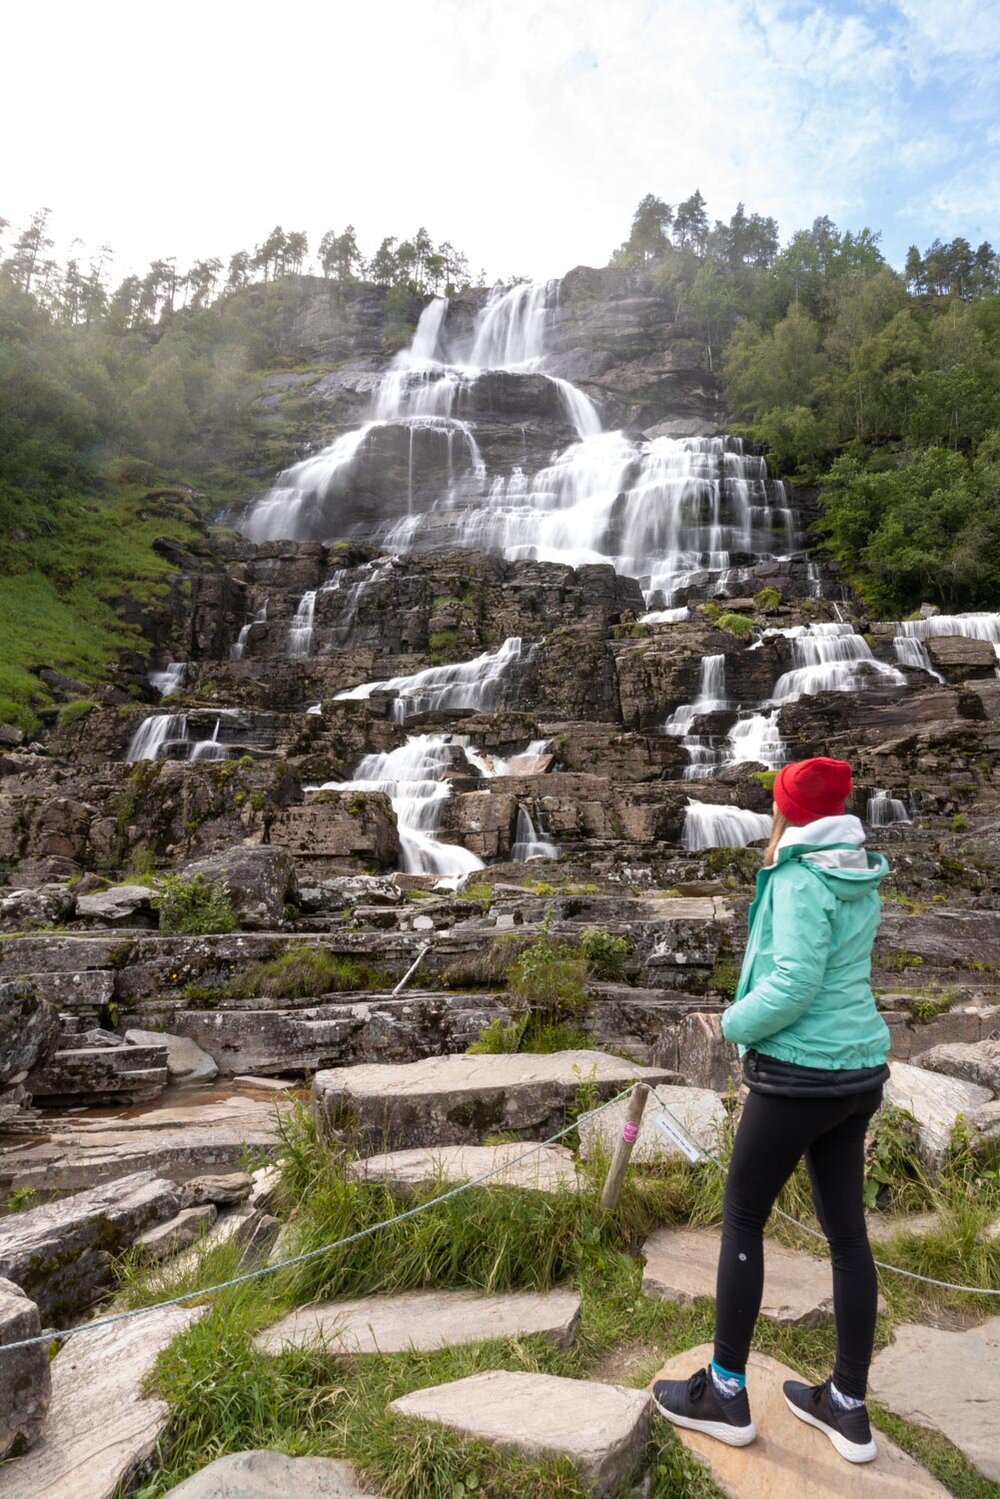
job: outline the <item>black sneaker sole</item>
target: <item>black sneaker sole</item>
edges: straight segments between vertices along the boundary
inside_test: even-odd
[[[878,1455],[877,1445],[873,1440],[866,1444],[852,1443],[836,1430],[801,1409],[786,1396],[785,1400],[790,1412],[800,1420],[825,1434],[841,1457],[854,1464],[863,1464],[873,1461]]]
[[[671,1423],[682,1428],[703,1433],[732,1447],[743,1447],[753,1442],[757,1435],[756,1427],[752,1422],[747,1426],[737,1427],[727,1422],[720,1421],[700,1420],[679,1415],[664,1407],[654,1396],[653,1403],[657,1410]]]

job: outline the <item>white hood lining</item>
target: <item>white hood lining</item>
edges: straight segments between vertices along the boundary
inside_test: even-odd
[[[866,837],[865,829],[859,818],[848,813],[820,818],[801,826],[790,826],[782,835],[777,845],[778,850],[793,846],[808,846],[814,848],[822,848],[837,844],[848,844],[860,849],[864,845]]]

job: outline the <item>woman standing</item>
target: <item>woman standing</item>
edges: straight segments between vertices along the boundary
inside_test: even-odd
[[[815,1388],[794,1380],[783,1385],[791,1413],[826,1434],[840,1455],[854,1463],[870,1462],[877,1455],[864,1402],[876,1320],[877,1282],[864,1216],[863,1181],[866,1128],[881,1101],[890,1033],[877,1011],[870,984],[871,952],[882,909],[877,887],[889,869],[883,856],[865,854],[863,824],[843,811],[852,788],[850,767],[843,761],[816,758],[784,766],[774,781],[774,822],[749,919],[749,939],[735,1002],[722,1019],[723,1034],[739,1046],[748,1093],[735,1139],[726,1188],[717,1284],[714,1359],[687,1381],[663,1380],[654,1385],[654,1403],[670,1421],[740,1447],[756,1437],[746,1386],[746,1363],[763,1292],[763,1229],[775,1200],[800,1159],[805,1158],[818,1218],[830,1244],[838,1354],[831,1378]]]

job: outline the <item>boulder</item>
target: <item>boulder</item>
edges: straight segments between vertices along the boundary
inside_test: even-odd
[[[137,1241],[136,1247],[142,1258],[155,1262],[176,1254],[197,1242],[214,1225],[218,1211],[212,1203],[183,1209],[174,1217],[144,1232]]]
[[[320,881],[315,888],[317,899],[317,909],[331,911],[359,905],[366,906],[395,906],[403,902],[404,894],[399,884],[391,877],[360,876],[343,876]]]
[[[239,845],[191,863],[184,870],[185,877],[193,878],[199,875],[222,886],[228,895],[241,926],[251,930],[266,930],[281,926],[285,918],[285,905],[295,902],[297,892],[295,868],[292,858],[285,848],[267,845],[253,846]]]
[[[653,1049],[652,1059],[656,1064],[669,1067],[680,1074],[689,1084],[721,1093],[731,1086],[738,1086],[742,1074],[736,1050],[722,1036],[720,1015],[700,1011],[687,1014],[674,1025],[666,1027]]]
[[[683,1152],[658,1123],[665,1107],[681,1129],[702,1147],[717,1154],[727,1118],[726,1110],[719,1095],[709,1089],[664,1085],[658,1085],[657,1095],[648,1097],[641,1120],[631,1159],[638,1164],[683,1157]],[[624,1099],[600,1113],[583,1115],[578,1123],[581,1156],[585,1161],[598,1152],[610,1156],[625,1123],[628,1100]]]
[[[321,1134],[340,1129],[347,1120],[360,1139],[389,1148],[477,1143],[490,1131],[513,1131],[523,1136],[546,1135],[559,1128],[582,1087],[589,1087],[598,1098],[610,1098],[636,1080],[657,1083],[675,1081],[675,1074],[644,1067],[598,1051],[573,1050],[544,1055],[447,1055],[401,1065],[365,1065],[319,1071],[312,1084],[313,1114]]]
[[[22,1081],[31,1069],[44,1062],[55,1049],[60,1031],[58,1014],[52,1005],[40,996],[32,979],[20,979],[0,983],[0,1084],[10,1087]]]
[[[916,1059],[916,1066],[986,1088],[996,1097],[1000,1094],[1000,1039],[987,1039],[972,1043],[942,1044],[920,1053]]]
[[[430,1351],[499,1339],[539,1336],[558,1347],[568,1348],[574,1340],[580,1312],[580,1297],[574,1292],[561,1288],[543,1292],[521,1291],[487,1294],[472,1290],[420,1290],[393,1296],[376,1296],[299,1308],[254,1338],[255,1348],[273,1356],[288,1347],[320,1346],[332,1354],[347,1355]]]
[[[994,1152],[1000,1144],[1000,1100],[994,1100],[978,1107],[963,1118],[970,1135],[973,1148],[987,1154]]]
[[[990,1091],[978,1085],[942,1075],[908,1063],[892,1062],[891,1075],[884,1089],[884,1101],[913,1115],[919,1127],[919,1147],[922,1158],[929,1167],[934,1168],[941,1165],[948,1150],[952,1131],[959,1117],[970,1114],[991,1099]]]
[[[410,1393],[390,1403],[389,1411],[405,1419],[430,1422],[448,1427],[460,1436],[523,1454],[531,1460],[565,1457],[577,1464],[589,1493],[602,1496],[617,1491],[640,1461],[649,1433],[649,1395],[647,1391],[538,1373],[512,1372],[497,1369]]]
[[[945,669],[990,667],[996,665],[996,655],[991,641],[969,638],[962,636],[930,636],[925,643],[932,662],[936,667]]]
[[[198,1176],[187,1181],[184,1185],[184,1198],[188,1205],[214,1204],[218,1206],[231,1206],[244,1201],[249,1197],[254,1185],[254,1177],[243,1171],[230,1173]]]
[[[113,1046],[70,1046],[55,1051],[28,1075],[27,1084],[34,1098],[86,1100],[147,1101],[158,1096],[168,1084],[165,1048],[160,1044],[144,1046],[129,1046],[119,1043]]]
[[[166,1032],[157,1032],[130,1027],[125,1033],[125,1040],[130,1046],[153,1047],[165,1047],[167,1071],[171,1080],[178,1083],[195,1084],[212,1082],[217,1076],[219,1069],[212,1057],[189,1038]]]
[[[78,919],[90,921],[106,926],[144,927],[152,929],[158,926],[158,917],[153,905],[155,891],[144,885],[121,885],[78,897],[76,904],[76,912]]]
[[[375,1495],[363,1486],[349,1463],[321,1457],[293,1457],[277,1451],[257,1450],[229,1454],[212,1462],[169,1492],[169,1499],[275,1499],[275,1495],[287,1495],[299,1499],[376,1499]]]
[[[130,1479],[151,1459],[171,1411],[167,1401],[145,1394],[146,1384],[161,1351],[208,1309],[174,1307],[148,1310],[143,1315],[82,1334],[70,1340],[51,1363],[52,1396],[43,1435],[31,1451],[4,1470],[1,1486],[4,1499],[106,1499],[131,1489]]]
[[[444,1186],[490,1175],[490,1187],[522,1189],[552,1193],[577,1188],[576,1166],[572,1152],[557,1144],[532,1147],[529,1141],[513,1144],[486,1146],[467,1145],[429,1147],[380,1154],[356,1161],[347,1167],[349,1178],[359,1181],[383,1183],[395,1191],[410,1192],[425,1186]]]
[[[18,1285],[7,1279],[0,1279],[0,1460],[22,1454],[38,1441],[49,1406],[51,1379],[48,1349],[44,1344],[8,1352],[3,1351],[5,1345],[39,1336],[42,1330],[37,1306]]]
[[[0,896],[0,931],[21,931],[34,928],[60,925],[72,918],[77,904],[72,894],[61,884],[47,884],[33,888],[11,891]]]
[[[176,1215],[182,1206],[179,1187],[146,1171],[8,1217],[0,1221],[0,1275],[13,1281],[38,1303],[39,1311],[46,1323],[63,1325],[90,1308],[97,1296],[113,1282],[113,1258],[131,1246],[146,1229]]]

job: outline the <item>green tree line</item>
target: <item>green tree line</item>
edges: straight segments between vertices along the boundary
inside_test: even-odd
[[[763,447],[775,474],[820,487],[821,541],[874,608],[903,614],[927,599],[951,609],[1000,608],[1000,255],[988,241],[974,248],[963,238],[909,249],[902,275],[885,263],[878,233],[842,231],[824,216],[780,246],[775,222],[739,208],[729,221],[709,223],[705,202],[698,191],[675,208],[648,194],[636,208],[629,236],[612,257],[612,265],[646,268],[703,339],[741,431]]]

